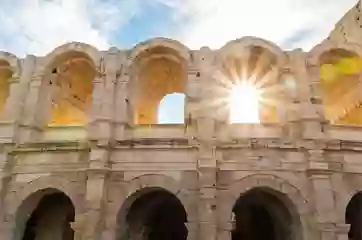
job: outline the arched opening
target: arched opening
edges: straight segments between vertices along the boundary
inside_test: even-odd
[[[70,240],[74,240],[74,232],[70,225],[74,221],[75,215],[75,209],[70,199],[64,193],[54,189],[44,189],[33,194],[25,200],[18,210],[16,216],[16,229],[14,235],[14,240],[34,240],[49,239]]]
[[[7,61],[0,60],[0,112],[3,112],[6,102],[7,99],[10,93],[10,85],[9,80],[12,76],[13,75],[13,71],[10,65]]]
[[[173,194],[163,189],[155,188],[150,188],[148,189],[143,189],[130,196],[120,210],[118,217],[118,223],[117,240],[129,239],[150,240],[186,240],[188,235],[188,231],[185,225],[187,221],[187,214],[180,200]]]
[[[184,122],[184,111],[179,111],[184,109],[185,101],[185,94],[179,93],[172,93],[174,94],[169,94],[165,96],[164,97],[161,101],[159,105],[158,112],[158,124],[183,124]]]
[[[50,99],[52,104],[51,109],[50,116],[47,120],[50,126],[79,125],[86,125],[87,121],[88,112],[92,99],[92,82],[96,74],[96,70],[93,62],[86,54],[79,52],[72,51],[59,56],[47,69],[43,83],[44,88],[51,94],[46,100]]]
[[[362,193],[356,193],[352,198],[348,204],[346,209],[345,218],[346,224],[350,224],[350,229],[348,233],[348,238],[351,240],[362,240]]]
[[[232,231],[232,240],[294,240],[299,239],[298,231],[299,219],[297,214],[291,212],[287,206],[292,203],[287,204],[284,200],[288,201],[288,199],[280,193],[268,188],[255,188],[241,195],[236,202],[233,208],[234,221],[234,228]]]
[[[362,113],[360,93],[359,79],[362,68],[362,59],[355,53],[342,49],[334,49],[322,54],[319,59],[320,63],[320,83],[321,95],[326,119],[333,124],[358,125],[362,125]]]
[[[135,114],[134,119],[136,124],[158,124],[158,106],[162,99],[169,94],[184,94],[187,77],[187,65],[186,60],[179,55],[177,51],[166,47],[158,46],[147,50],[141,53],[134,59],[131,67],[132,71],[132,88]],[[177,111],[177,115],[184,114],[184,108],[179,108],[182,106],[174,106],[174,111]]]
[[[242,49],[238,52],[232,53],[226,56],[220,71],[214,76],[218,85],[217,90],[217,95],[221,97],[223,101],[216,101],[222,103],[222,108],[227,108],[229,112],[229,123],[254,123],[277,122],[277,111],[278,101],[282,99],[280,95],[283,93],[283,84],[279,84],[279,76],[280,72],[277,63],[277,57],[269,50],[259,46],[249,46]]]

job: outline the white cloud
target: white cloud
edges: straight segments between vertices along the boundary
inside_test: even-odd
[[[267,39],[285,48],[295,48],[300,47],[308,50],[313,46],[317,44],[327,37],[337,21],[351,8],[357,3],[357,0],[261,0],[257,1],[244,0],[159,0],[174,7],[182,18],[187,19],[182,32],[176,36],[192,48],[198,48],[205,45],[215,48],[219,48],[227,42],[233,39],[239,38],[243,36],[255,36]]]
[[[44,55],[59,45],[71,41],[79,41],[91,44],[100,49],[108,48],[113,41],[114,35],[132,34],[132,32],[122,33],[122,29],[131,19],[142,11],[147,11],[148,4],[164,4],[170,7],[174,17],[173,21],[181,28],[174,27],[174,33],[169,33],[192,48],[198,48],[202,46],[209,46],[213,48],[219,48],[230,40],[249,35],[265,38],[278,44],[285,48],[292,48],[301,47],[308,49],[325,38],[338,20],[355,4],[357,0],[261,0],[257,1],[245,0],[106,0],[0,0],[0,49],[22,56],[27,53],[39,55]],[[145,23],[148,28],[155,28],[151,21]]]
[[[42,55],[47,53],[57,46],[66,42],[73,41],[79,41],[91,44],[101,49],[109,47],[109,39],[116,27],[121,28],[137,12],[139,0],[120,1],[112,0],[13,0],[11,1],[0,1],[0,21],[2,24],[0,30],[0,49],[5,50],[20,55],[27,53]]]

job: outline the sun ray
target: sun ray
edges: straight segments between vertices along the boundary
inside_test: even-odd
[[[283,103],[285,88],[284,84],[279,83],[280,72],[271,53],[254,47],[246,47],[239,54],[227,56],[222,64],[219,65],[219,69],[215,70],[212,75],[212,84],[208,84],[206,87],[205,97],[200,104],[204,107],[207,107],[208,111],[213,111],[216,115],[223,114],[228,114],[230,123],[260,123],[260,118],[267,119],[274,122],[276,111],[276,107]]]

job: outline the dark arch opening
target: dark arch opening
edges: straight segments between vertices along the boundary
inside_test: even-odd
[[[187,221],[187,214],[180,200],[173,194],[163,189],[144,189],[140,192],[137,192],[129,197],[119,213],[119,227],[117,234],[117,240],[131,239],[154,240],[186,240],[188,235],[188,231],[185,225]]]
[[[345,216],[345,220],[347,224],[350,224],[350,229],[348,233],[348,238],[351,240],[362,240],[362,227],[361,229],[362,223],[362,193],[356,193],[352,198],[348,204],[346,210]]]
[[[283,194],[267,188],[255,188],[248,191],[239,197],[233,208],[234,220],[234,227],[231,233],[232,240],[293,240],[298,239],[295,226],[299,223],[294,222],[294,217],[284,202],[279,196]]]
[[[71,226],[71,222],[73,222],[75,217],[75,209],[69,197],[62,192],[55,189],[45,189],[35,193],[25,200],[17,213],[16,219],[17,227],[14,239],[17,240],[26,240],[49,239],[74,240],[74,232]]]

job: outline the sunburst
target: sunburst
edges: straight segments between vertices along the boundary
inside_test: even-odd
[[[261,122],[261,112],[266,107],[275,107],[281,104],[280,94],[285,90],[284,85],[279,83],[279,70],[275,65],[267,63],[264,58],[268,58],[263,54],[261,54],[251,70],[249,57],[240,59],[242,61],[232,61],[212,74],[213,84],[208,85],[207,91],[212,94],[206,94],[206,96],[213,96],[212,99],[205,98],[202,104],[203,107],[207,107],[217,115],[222,115],[229,114],[229,123],[235,123],[256,124]],[[250,57],[250,53],[245,55]]]

